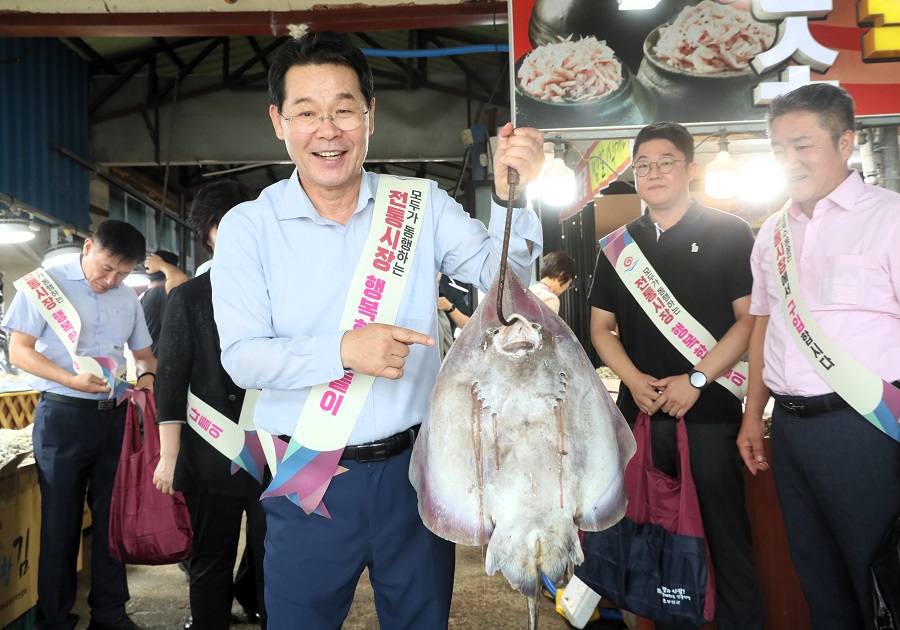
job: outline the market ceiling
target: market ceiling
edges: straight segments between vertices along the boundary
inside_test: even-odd
[[[71,0],[0,0],[0,37],[57,37],[89,62],[92,86],[90,107],[92,159],[98,165],[131,167],[146,170],[155,181],[167,179],[151,165],[179,165],[182,172],[177,178],[190,189],[214,173],[234,173],[258,188],[287,175],[291,166],[268,126],[263,99],[262,116],[248,117],[250,92],[263,92],[270,58],[294,28],[348,32],[357,46],[393,50],[506,44],[507,2],[503,0],[387,0],[314,2],[310,0]],[[484,106],[509,108],[505,85],[505,52],[426,59],[370,58],[380,99],[384,101],[379,134],[369,153],[370,168],[389,168],[396,173],[435,177],[449,185],[459,180],[466,165],[458,132],[468,126],[466,119],[480,120]],[[410,129],[409,117],[436,108],[458,114],[420,122]],[[216,122],[186,123],[192,111],[215,111],[221,118]],[[399,123],[411,131],[405,135],[387,131]],[[174,123],[160,114],[178,109]],[[165,134],[177,128],[183,131],[170,141]],[[424,148],[419,140],[422,135],[435,139]],[[390,105],[397,98],[408,107]],[[179,187],[169,179],[169,189]]]
[[[54,0],[0,0],[0,36],[33,37],[175,37],[288,35],[290,25],[304,25],[313,30],[331,30],[351,32],[471,26],[507,22],[507,2],[503,0],[375,0],[368,2],[349,0],[333,0],[324,3],[311,0],[68,0],[64,3]]]

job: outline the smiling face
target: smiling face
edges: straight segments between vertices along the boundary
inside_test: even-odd
[[[91,289],[97,293],[104,293],[120,285],[136,266],[137,262],[128,262],[119,257],[113,256],[106,250],[96,245],[89,237],[84,243],[81,264],[83,271]]]
[[[787,192],[806,214],[811,216],[816,203],[828,195],[848,177],[847,161],[852,153],[855,137],[853,130],[845,130],[835,143],[830,132],[823,126],[821,115],[812,112],[796,111],[779,116],[771,121],[770,130],[772,149],[776,160],[784,171],[787,184]]]
[[[685,154],[681,151],[669,140],[659,138],[642,142],[636,149],[633,162],[651,162],[650,172],[644,177],[635,176],[635,183],[638,194],[652,211],[663,212],[667,210],[687,208],[691,203],[689,184],[696,174],[697,166],[696,162],[687,162]],[[661,173],[655,162],[663,158],[670,158],[677,161],[669,173]]]
[[[285,142],[289,155],[299,171],[302,185],[308,194],[322,193],[329,194],[346,192],[359,184],[362,165],[368,149],[368,138],[374,131],[374,100],[367,105],[360,91],[358,77],[350,67],[332,64],[295,66],[289,69],[285,76],[285,97],[280,114],[277,106],[270,106],[270,117],[277,137]],[[370,113],[362,116],[362,125],[351,131],[341,131],[326,117],[317,129],[309,134],[301,132],[296,125],[281,116],[296,117],[303,113],[319,116],[330,116],[341,110],[362,112],[368,109]]]

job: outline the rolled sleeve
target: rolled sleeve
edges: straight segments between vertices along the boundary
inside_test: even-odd
[[[769,220],[760,230],[753,247],[750,258],[753,280],[750,311],[751,315],[762,316],[769,316],[771,311],[769,299],[769,276],[771,272],[771,261],[767,259],[770,249],[769,244],[771,240],[773,223]]]

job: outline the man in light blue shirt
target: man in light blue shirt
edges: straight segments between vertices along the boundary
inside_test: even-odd
[[[348,289],[369,234],[379,176],[361,169],[375,121],[372,73],[362,53],[337,34],[319,32],[284,45],[269,72],[270,116],[277,137],[283,141],[297,168],[292,177],[265,189],[257,200],[241,204],[227,214],[220,225],[212,276],[214,310],[222,345],[223,366],[240,387],[263,389],[255,412],[256,425],[276,435],[291,436],[312,387],[340,379],[346,371],[377,377],[356,421],[340,463],[348,471],[333,478],[323,498],[332,518],[307,513],[283,496],[263,499],[267,514],[266,597],[270,628],[339,628],[347,615],[361,570],[368,567],[381,628],[447,628],[453,579],[454,546],[427,531],[418,516],[416,495],[407,477],[411,447],[440,365],[436,337],[437,271],[487,290],[499,267],[508,184],[507,166],[519,171],[522,189],[537,177],[544,162],[540,130],[502,127],[494,160],[495,182],[490,229],[485,229],[434,183],[430,183],[418,241],[395,325],[372,324],[353,330],[339,329]],[[541,252],[542,234],[538,217],[521,203],[514,212],[509,257],[511,268],[526,282],[530,265]]]
[[[124,565],[108,556],[109,513],[112,490],[122,445],[127,404],[116,406],[109,393],[114,384],[89,373],[76,374],[66,348],[36,308],[21,292],[17,294],[1,326],[10,334],[10,361],[29,375],[29,384],[43,394],[35,412],[33,439],[41,497],[41,522],[38,588],[37,629],[74,629],[78,618],[71,612],[76,596],[76,562],[79,546],[84,501],[87,496],[92,515],[91,591],[88,600],[91,610],[90,630],[132,630],[138,627],[125,613],[125,604],[129,598]],[[145,255],[145,238],[131,225],[118,221],[105,221],[85,243],[81,258],[46,271],[82,321],[76,352],[78,356],[106,357],[116,362],[117,374],[125,374],[124,343],[133,353],[139,377],[135,387],[152,390],[157,362],[150,349],[152,341],[136,293],[122,282]]]

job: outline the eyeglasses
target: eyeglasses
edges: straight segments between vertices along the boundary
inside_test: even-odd
[[[297,130],[302,133],[313,133],[319,128],[325,119],[329,119],[337,129],[348,132],[357,129],[362,125],[363,119],[371,110],[366,110],[361,112],[353,110],[341,109],[331,115],[321,115],[311,111],[300,112],[292,116],[286,116],[279,111],[279,115],[288,123],[292,123]]]
[[[660,174],[666,174],[672,171],[676,163],[681,162],[686,162],[686,160],[680,160],[666,157],[660,159],[655,162],[643,161],[636,162],[632,165],[635,175],[639,177],[646,177],[651,172],[651,167],[655,164]]]

